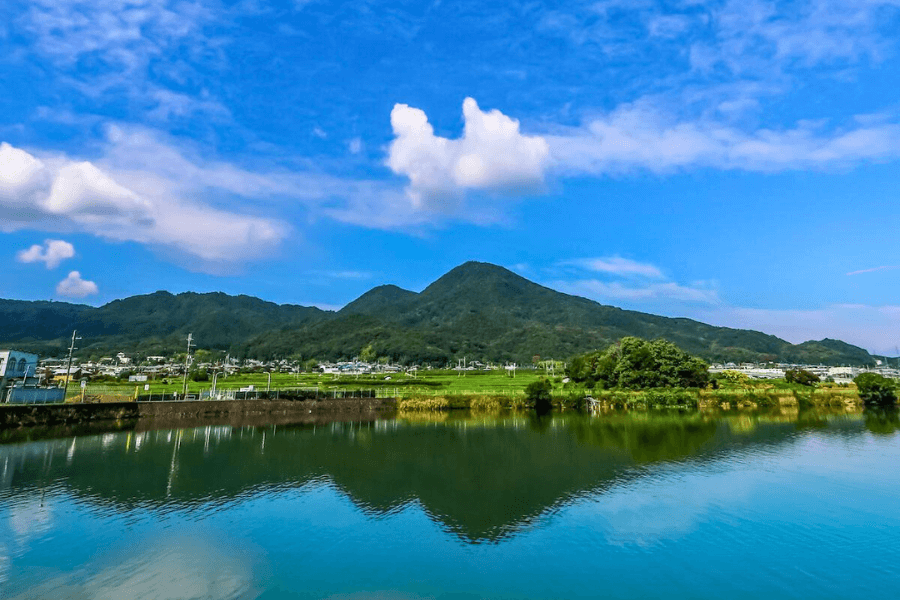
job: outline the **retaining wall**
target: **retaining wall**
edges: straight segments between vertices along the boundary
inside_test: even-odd
[[[164,422],[175,426],[182,422],[221,419],[238,422],[250,420],[258,423],[321,420],[371,419],[395,409],[396,400],[388,398],[356,398],[312,401],[258,400],[160,402],[120,402],[89,404],[21,405],[0,405],[0,430],[14,428],[38,426],[74,425],[106,421],[149,420]]]

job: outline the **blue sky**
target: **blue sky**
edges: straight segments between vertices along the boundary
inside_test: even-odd
[[[793,342],[833,336],[890,355],[900,343],[900,258],[897,254],[900,185],[900,0],[708,1],[607,0],[563,3],[387,2],[144,0],[11,0],[0,9],[0,298],[68,300],[95,304],[156,289],[239,292],[277,301],[337,308],[375,285],[391,282],[416,291],[466,259],[498,263],[546,286],[627,308],[773,333]]]

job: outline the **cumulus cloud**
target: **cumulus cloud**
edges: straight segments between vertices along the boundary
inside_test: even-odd
[[[8,216],[2,221],[27,221],[35,217],[35,207],[43,200],[52,181],[52,176],[43,162],[25,151],[13,147],[4,141],[0,146],[0,204]],[[0,229],[7,230],[1,224]]]
[[[90,162],[79,162],[63,165],[57,172],[47,198],[43,203],[44,208],[49,212],[56,215],[65,215],[77,221],[95,223],[108,223],[112,221],[127,225],[153,222],[152,207],[150,202],[120,185]]]
[[[176,148],[145,132],[110,128],[104,156],[94,161],[74,160],[68,156],[49,154],[39,158],[26,151],[5,144],[0,145],[0,207],[9,218],[3,220],[0,230],[13,231],[25,227],[55,231],[82,231],[110,240],[139,242],[180,257],[188,255],[196,259],[187,263],[192,270],[218,271],[228,265],[269,256],[290,231],[289,225],[280,220],[238,212],[203,202],[213,189],[230,197],[250,197],[259,199],[290,195],[323,199],[337,185],[326,179],[325,183],[286,174],[249,171],[230,164],[190,160]],[[36,259],[44,249],[28,249],[26,257]]]
[[[391,123],[395,137],[389,148],[386,164],[396,174],[405,176],[410,180],[406,191],[416,206],[422,206],[461,194],[467,190],[480,190],[498,192],[519,192],[532,190],[542,185],[549,160],[549,146],[542,137],[522,135],[518,121],[495,110],[482,112],[473,98],[466,98],[463,104],[464,130],[461,139],[450,139],[437,136],[424,111],[404,104],[396,104],[391,113]]]
[[[65,259],[72,258],[75,254],[74,246],[71,243],[61,240],[46,239],[43,245],[36,244],[27,249],[17,252],[17,260],[24,263],[44,262],[48,270],[55,268]]]
[[[62,296],[73,298],[82,298],[98,293],[98,287],[94,282],[82,279],[80,272],[76,271],[71,271],[67,277],[56,286],[56,293]]]

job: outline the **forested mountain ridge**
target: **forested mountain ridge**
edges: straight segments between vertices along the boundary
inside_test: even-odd
[[[799,363],[868,364],[875,362],[866,350],[835,340],[811,341],[796,345],[760,332],[712,326],[688,319],[663,317],[604,305],[544,287],[501,267],[487,263],[469,262],[455,268],[418,293],[390,285],[377,286],[336,312],[294,305],[279,305],[248,296],[159,292],[114,301],[98,308],[68,303],[0,300],[0,345],[40,351],[44,355],[60,354],[72,330],[78,329],[84,351],[162,353],[181,350],[187,332],[193,332],[197,347],[230,351],[233,355],[262,358],[297,357],[330,360],[355,357],[363,347],[371,343],[378,354],[401,362],[441,364],[465,356],[473,360],[529,362],[534,355],[561,359],[603,347],[624,336],[668,339],[687,351],[714,361],[747,361],[774,360]]]
[[[323,350],[347,352],[341,356],[348,359],[370,342],[378,354],[404,362],[437,362],[464,357],[497,361],[529,362],[534,355],[563,359],[578,353],[601,348],[624,336],[668,339],[685,350],[710,360],[735,361],[784,360],[833,364],[873,364],[873,359],[864,349],[831,340],[793,345],[774,336],[754,331],[716,327],[688,319],[663,317],[604,305],[544,287],[499,266],[486,263],[470,262],[456,267],[417,294],[391,285],[375,288],[337,313],[334,320],[287,332],[279,340],[260,336],[249,343],[250,354],[282,354],[292,350],[304,356],[315,356]]]
[[[97,308],[57,302],[37,302],[0,300],[0,344],[37,351],[44,355],[56,355],[66,348],[73,329],[82,339],[78,344],[85,352],[95,350],[99,352],[122,351],[149,354],[172,352],[184,346],[187,334],[192,332],[200,348],[228,350],[260,332],[280,329],[326,318],[330,314],[317,308],[292,305],[280,305],[248,296],[230,296],[221,292],[201,293],[185,292],[176,295],[163,291],[116,300]]]

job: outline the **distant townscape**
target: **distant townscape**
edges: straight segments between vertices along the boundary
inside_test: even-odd
[[[437,368],[431,365],[401,365],[384,359],[369,361],[358,359],[337,362],[281,359],[267,361],[249,358],[240,359],[227,356],[213,360],[209,351],[201,350],[191,355],[184,353],[173,355],[132,355],[122,352],[92,360],[70,360],[65,357],[41,358],[36,354],[12,350],[0,350],[0,403],[42,403],[63,401],[65,388],[70,384],[127,382],[138,385],[164,381],[208,382],[212,379],[242,374],[316,374],[337,377],[379,376],[388,381],[394,374],[414,377],[421,371],[430,371]],[[821,381],[848,384],[861,373],[875,373],[887,378],[900,379],[900,369],[878,360],[876,366],[832,366],[817,364],[777,363],[712,363],[708,370],[711,375],[734,371],[754,380],[783,379],[787,372],[802,370],[816,375]],[[566,373],[565,361],[543,360],[534,355],[534,361],[526,364],[510,363],[499,364],[465,359],[439,366],[444,370],[465,373],[482,371],[531,372],[546,374]],[[372,348],[366,347],[363,352],[370,352]]]

